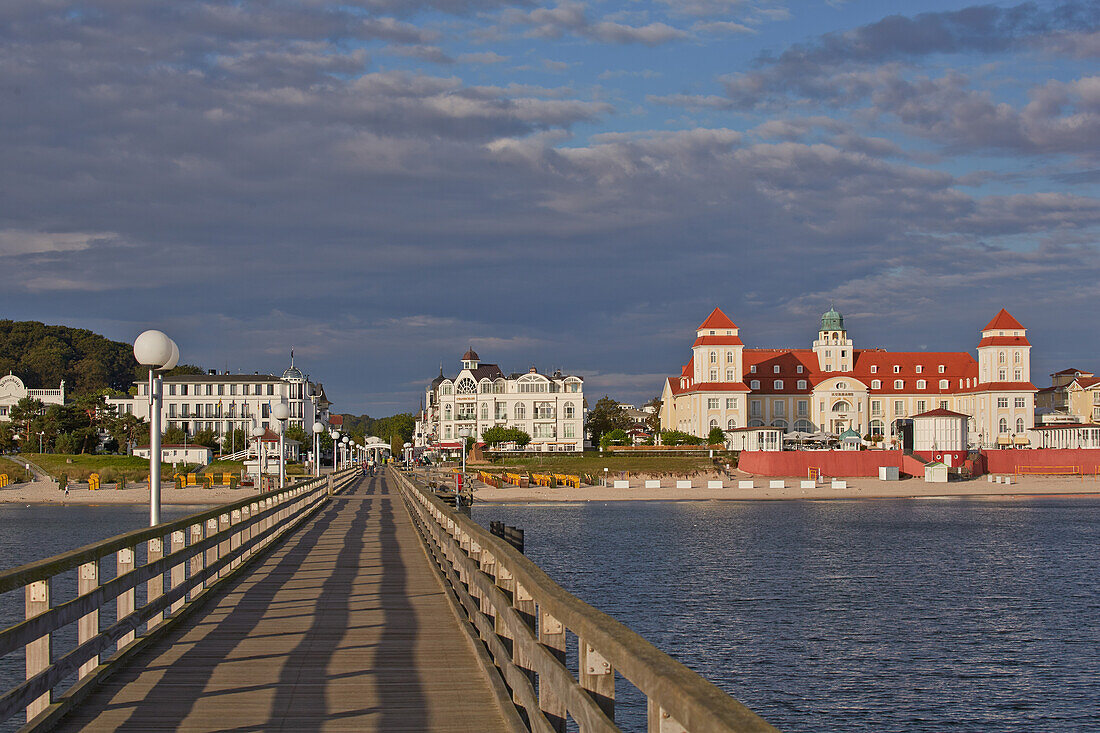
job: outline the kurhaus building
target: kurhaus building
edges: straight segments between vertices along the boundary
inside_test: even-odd
[[[851,428],[863,435],[880,435],[887,444],[899,437],[912,416],[938,408],[969,415],[969,436],[973,445],[994,446],[1023,442],[1034,421],[1035,386],[1030,381],[1030,347],[1024,327],[1003,308],[984,328],[977,346],[977,360],[968,352],[901,352],[856,348],[845,327],[844,317],[833,308],[822,316],[818,337],[809,349],[746,348],[739,336],[739,328],[717,307],[697,329],[691,357],[679,376],[667,378],[662,394],[661,427],[705,436],[715,426],[727,431],[745,427],[777,426],[789,431],[840,433]]]
[[[481,364],[479,355],[471,349],[462,356],[462,370],[453,378],[445,377],[442,371],[426,390],[424,407],[417,418],[415,446],[451,449],[460,448],[464,432],[480,441],[486,429],[496,426],[519,428],[532,437],[527,449],[537,451],[582,451],[584,436],[583,424],[584,412],[583,378],[556,372],[548,377],[532,368],[528,372],[505,375],[496,364]]]
[[[309,435],[314,422],[327,420],[330,404],[322,385],[313,383],[293,363],[279,376],[267,374],[232,374],[213,371],[207,374],[164,376],[161,423],[165,430],[179,428],[190,435],[207,430],[223,436],[238,428],[247,431],[258,425],[265,428],[274,427],[270,409],[277,403],[287,403],[290,415],[286,425],[303,427]],[[108,398],[108,403],[117,405],[120,413],[130,413],[148,421],[150,408],[147,381],[135,381],[137,395],[125,398]]]

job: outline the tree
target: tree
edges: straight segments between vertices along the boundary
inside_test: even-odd
[[[586,427],[594,443],[599,443],[603,434],[616,429],[628,430],[631,426],[631,421],[624,409],[615,401],[606,395],[597,401],[596,405],[588,411]]]
[[[704,443],[703,439],[685,432],[673,430],[661,431],[661,436],[662,444],[670,446],[681,445],[696,445]]]
[[[725,434],[718,426],[711,428],[708,434],[707,443],[711,445],[722,444],[724,445],[725,441]]]
[[[9,416],[12,423],[19,426],[25,441],[24,445],[29,446],[32,429],[32,424],[43,412],[44,406],[43,401],[28,397],[20,399],[10,410]]]
[[[210,448],[213,450],[218,450],[218,438],[214,431],[210,430],[204,430],[196,433],[191,440],[192,443]]]
[[[304,450],[312,450],[312,440],[303,427],[298,425],[292,425],[286,429],[285,437],[289,440],[295,440],[299,442]]]
[[[483,441],[490,447],[495,447],[503,443],[513,442],[519,447],[524,447],[530,443],[531,438],[529,434],[520,429],[512,427],[506,428],[502,426],[495,426],[484,430],[482,437]]]
[[[647,428],[651,434],[656,435],[660,430],[660,410],[662,406],[662,401],[659,395],[651,399],[642,406],[647,408],[651,407],[655,409],[645,418],[645,423]]]
[[[180,428],[170,428],[162,435],[162,445],[176,445],[183,444],[187,438],[187,434]]]
[[[600,446],[605,448],[611,445],[625,445],[630,441],[627,434],[622,428],[616,428],[602,435],[600,442]]]

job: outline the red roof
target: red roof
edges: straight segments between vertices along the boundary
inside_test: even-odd
[[[976,384],[970,388],[959,390],[961,392],[1009,391],[1022,391],[1037,392],[1038,388],[1030,382],[987,382]]]
[[[342,414],[329,415],[329,424],[338,427],[342,427],[344,421]]]
[[[1002,329],[1007,330],[1021,330],[1025,328],[1010,314],[1003,307],[982,331]]]
[[[698,337],[692,345],[692,347],[712,345],[742,345],[743,343],[739,337],[734,335],[707,335]]]
[[[913,416],[913,418],[936,417],[957,417],[968,418],[971,416],[968,415],[941,408],[921,413]]]
[[[1100,382],[1100,378],[1092,377],[1079,377],[1074,380],[1081,388],[1086,388],[1091,387],[1095,385]]]
[[[1076,375],[1078,374],[1090,376],[1094,373],[1090,372],[1085,372],[1081,370],[1073,368],[1069,368],[1054,373],[1052,376],[1065,375],[1073,374]]]
[[[737,327],[717,306],[700,326],[696,330],[711,329],[736,329]]]
[[[981,339],[978,345],[979,347],[992,346],[1030,346],[1030,343],[1025,336],[988,336]]]

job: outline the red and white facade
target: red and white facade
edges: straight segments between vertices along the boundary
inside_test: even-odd
[[[677,376],[666,379],[662,396],[661,427],[705,436],[713,426],[728,431],[743,427],[774,426],[790,431],[839,433],[853,428],[863,435],[881,435],[887,447],[899,437],[902,425],[914,416],[938,408],[968,415],[967,432],[971,446],[1022,444],[1033,425],[1036,387],[1030,381],[1030,347],[1024,327],[1003,308],[982,330],[976,358],[967,352],[901,352],[855,348],[840,314],[833,309],[823,316],[817,338],[810,349],[773,349],[745,347],[738,327],[717,307],[697,329],[691,359]]]

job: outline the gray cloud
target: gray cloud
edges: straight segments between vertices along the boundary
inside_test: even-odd
[[[617,44],[631,44],[636,43],[653,46],[689,37],[687,32],[660,22],[637,26],[606,20],[594,20],[589,18],[584,5],[576,2],[562,2],[553,7],[536,8],[528,12],[508,11],[503,15],[503,23],[507,26],[528,26],[527,36],[541,38],[559,38],[566,34],[572,34],[602,42]]]

